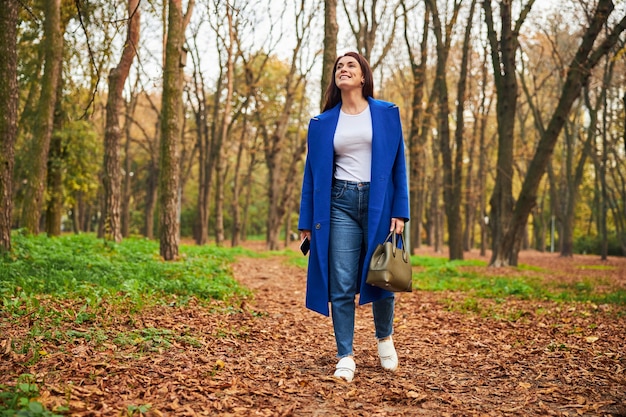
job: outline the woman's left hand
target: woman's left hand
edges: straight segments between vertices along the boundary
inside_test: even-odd
[[[391,221],[390,232],[395,230],[396,235],[397,234],[402,234],[404,229],[405,222],[403,219],[397,218],[392,218]]]

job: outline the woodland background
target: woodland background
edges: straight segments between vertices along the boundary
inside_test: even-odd
[[[520,249],[555,250],[568,257],[575,252],[621,255],[626,254],[626,53],[626,2],[605,0],[520,1],[434,0],[289,0],[168,0],[103,0],[4,0],[0,16],[0,251],[11,251],[11,230],[20,229],[28,233],[97,232],[101,238],[118,242],[131,234],[160,241],[160,254],[165,260],[177,259],[180,239],[192,239],[198,244],[237,245],[250,236],[264,235],[268,250],[285,246],[295,231],[308,120],[318,112],[335,56],[354,49],[367,57],[375,73],[375,97],[398,103],[402,112],[411,187],[410,247],[448,245],[450,259],[461,259],[469,248],[492,249],[491,265],[516,265]]]

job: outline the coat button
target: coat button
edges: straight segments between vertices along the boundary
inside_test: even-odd
[[[318,231],[321,227],[321,226],[318,222],[318,225],[317,223],[315,227]]]

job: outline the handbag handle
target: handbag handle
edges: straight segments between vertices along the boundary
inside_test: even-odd
[[[399,241],[400,239],[400,243],[402,246],[402,251],[403,259],[406,260],[406,248],[403,239],[403,234],[397,234],[393,232],[395,231],[390,231],[390,232],[384,242],[391,240],[392,244],[392,253],[395,258],[396,252],[397,247],[398,249],[397,242],[397,236],[400,236]]]

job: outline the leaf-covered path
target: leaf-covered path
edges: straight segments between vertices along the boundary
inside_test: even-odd
[[[330,319],[304,309],[305,270],[287,264],[284,257],[276,255],[259,258],[240,257],[233,267],[235,277],[256,293],[237,310],[226,310],[217,302],[213,309],[197,306],[151,308],[132,318],[112,310],[102,337],[136,331],[141,343],[130,343],[126,349],[110,342],[99,343],[83,338],[61,348],[51,346],[32,367],[20,365],[28,359],[10,349],[10,337],[0,336],[0,384],[15,380],[16,374],[34,373],[43,390],[41,401],[51,409],[56,405],[71,405],[69,414],[78,416],[127,415],[143,406],[148,415],[303,416],[626,416],[626,388],[625,307],[518,300],[480,300],[481,309],[472,308],[462,294],[419,292],[398,295],[394,341],[401,359],[397,373],[382,372],[377,357],[370,306],[357,308],[355,346],[357,373],[351,384],[333,379],[335,347]],[[580,269],[581,257],[564,260],[545,254],[522,254],[521,262],[545,267],[553,279],[572,280]],[[614,260],[610,279],[626,282],[626,260]],[[598,269],[598,279],[606,279],[606,269]],[[73,331],[88,331],[78,326]]]
[[[392,374],[381,371],[376,353],[370,306],[358,308],[355,341],[357,372],[352,384],[339,383],[330,377],[336,361],[331,321],[303,308],[305,274],[299,269],[286,266],[276,258],[266,260],[243,259],[236,265],[235,276],[245,284],[257,290],[256,310],[267,313],[258,336],[253,338],[242,361],[257,370],[250,375],[250,382],[264,386],[271,396],[269,416],[283,409],[286,415],[336,416],[491,415],[626,415],[626,361],[624,315],[603,306],[510,301],[493,308],[503,319],[450,311],[442,301],[459,295],[418,292],[398,295],[395,339],[401,362],[399,370]],[[534,254],[534,263],[556,266],[564,273],[562,279],[575,278],[566,270],[576,271],[574,260],[555,259],[555,255]],[[506,320],[507,314],[518,320]]]

